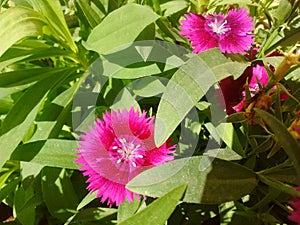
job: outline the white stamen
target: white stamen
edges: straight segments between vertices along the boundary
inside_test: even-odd
[[[126,140],[127,139],[124,138],[120,139],[120,142],[124,144],[125,142],[126,144]]]
[[[218,35],[220,35],[224,34],[231,29],[229,28],[231,27],[225,27],[226,23],[227,25],[227,20],[224,20],[221,24],[222,20],[218,20],[218,18],[215,18],[214,21],[207,25],[212,29],[212,31]]]

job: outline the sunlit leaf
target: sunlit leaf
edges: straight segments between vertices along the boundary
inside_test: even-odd
[[[144,29],[150,24],[154,22],[158,19],[158,15],[154,13],[151,9],[146,6],[139,5],[135,4],[128,4],[110,13],[98,26],[96,26],[93,30],[88,39],[84,44],[87,49],[95,51],[101,54],[105,53],[117,47],[133,42]]]
[[[0,14],[0,28],[1,26],[0,35],[0,56],[2,56],[5,51],[15,43],[20,40],[27,37],[41,35],[43,27],[46,23],[45,19],[38,13],[30,9],[21,7],[14,7],[7,10]]]
[[[163,95],[159,104],[156,118],[155,135],[155,141],[157,146],[160,146],[172,133],[178,125],[188,113],[206,93],[210,87],[222,79],[231,75],[235,77],[239,77],[245,69],[247,64],[242,62],[235,62],[221,54],[218,49],[213,49],[194,56],[178,69],[170,80]],[[223,113],[220,109],[218,114]],[[219,99],[223,99],[221,95]]]
[[[181,186],[174,188],[174,185],[170,190],[170,191],[163,196],[152,203],[144,209],[139,212],[131,217],[123,221],[118,225],[130,225],[135,224],[152,225],[154,224],[159,225],[163,225],[168,218],[174,210],[178,202],[181,198],[186,188],[186,185],[181,185]]]

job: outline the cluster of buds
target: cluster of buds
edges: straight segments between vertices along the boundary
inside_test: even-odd
[[[289,127],[288,129],[291,134],[295,139],[300,140],[300,111],[299,111],[295,114],[297,114],[297,116]]]
[[[266,88],[263,89],[258,92],[252,97],[246,100],[244,106],[247,117],[247,121],[252,124],[254,119],[255,115],[254,107],[260,109],[267,111],[271,108],[272,104],[272,98],[270,93],[270,89],[274,87],[279,81],[283,79],[293,65],[300,65],[300,45],[298,44],[287,53],[284,53],[284,58],[283,60],[276,69],[274,73],[274,78],[275,78],[274,82],[269,83]],[[294,137],[297,137],[297,139],[300,139],[300,118],[294,121],[294,124],[291,129]]]
[[[255,114],[254,108],[257,108],[262,110],[267,111],[271,108],[272,104],[272,97],[268,94],[264,93],[263,91],[259,91],[259,92],[254,95],[256,96],[250,97],[252,98],[246,100],[245,103],[245,111],[247,116],[247,120],[249,123],[253,123],[254,118]]]
[[[293,48],[292,48],[290,52],[286,53],[284,53],[284,57],[285,56],[283,60],[280,64],[276,69],[274,73],[276,83],[280,81],[288,72],[293,65],[300,65],[300,44],[298,44]]]

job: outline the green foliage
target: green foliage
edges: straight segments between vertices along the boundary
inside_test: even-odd
[[[122,7],[108,15],[99,25],[95,27],[89,36],[88,40],[84,45],[88,50],[92,50],[100,54],[104,54],[116,48],[129,43],[133,42],[144,29],[150,24],[154,22],[158,19],[158,15],[157,15],[148,7],[135,4],[128,4]]]
[[[187,189],[183,199],[184,202],[207,204],[219,204],[227,201],[236,200],[249,193],[256,187],[258,181],[255,173],[240,165],[230,162],[204,156],[202,157],[193,157],[185,159],[176,160],[173,162],[147,170],[128,183],[127,187],[134,192],[152,196],[161,196],[170,191],[174,186],[178,186],[183,184],[187,184]]]
[[[299,136],[292,132],[295,125],[299,126],[300,94],[299,64],[290,68],[286,77],[272,89],[264,88],[260,94],[271,94],[271,106],[266,109],[252,108],[259,94],[251,98],[245,111],[226,116],[220,101],[223,97],[217,84],[221,80],[230,76],[237,79],[251,63],[261,59],[269,70],[269,77],[274,76],[272,65],[276,70],[285,56],[265,57],[270,53],[288,53],[299,41],[300,22],[299,1],[282,0],[278,1],[205,0],[201,1],[167,0],[133,0],[129,1],[117,0],[53,0],[49,1],[33,0],[0,1],[0,201],[12,210],[13,221],[6,223],[19,225],[96,224],[160,224],[164,225],[197,224],[290,224],[288,218],[291,208],[288,203],[292,196],[300,196],[294,187],[300,184]],[[141,200],[127,201],[117,207],[110,208],[96,199],[97,193],[88,193],[86,179],[78,169],[80,165],[75,163],[80,133],[90,127],[95,117],[101,117],[105,110],[130,108],[131,106],[155,116],[155,142],[157,147],[170,138],[177,147],[174,161],[144,171],[127,184],[127,189],[142,194]],[[255,25],[254,36],[258,52],[255,59],[235,54],[222,54],[217,47],[198,54],[191,53],[190,43],[179,34],[180,21],[187,12],[203,13],[226,12],[233,7],[244,7],[248,9]],[[280,101],[282,91],[290,95],[288,100]]]
[[[167,193],[163,196],[152,203],[146,208],[140,211],[131,217],[122,221],[119,223],[120,225],[141,224],[149,225],[154,224],[163,225],[165,222],[169,217],[175,208],[178,202],[182,196],[185,190],[185,185],[182,185],[176,188],[175,188]],[[147,220],[144,219],[147,218]]]

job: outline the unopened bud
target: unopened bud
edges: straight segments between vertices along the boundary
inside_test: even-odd
[[[296,45],[289,53],[285,53],[284,56],[285,56],[283,60],[276,69],[274,73],[275,77],[276,83],[280,81],[288,72],[292,65],[300,65],[300,45]]]
[[[288,129],[288,130],[295,139],[300,140],[300,116],[298,116],[292,123]],[[300,114],[300,110],[297,114],[298,115]]]

